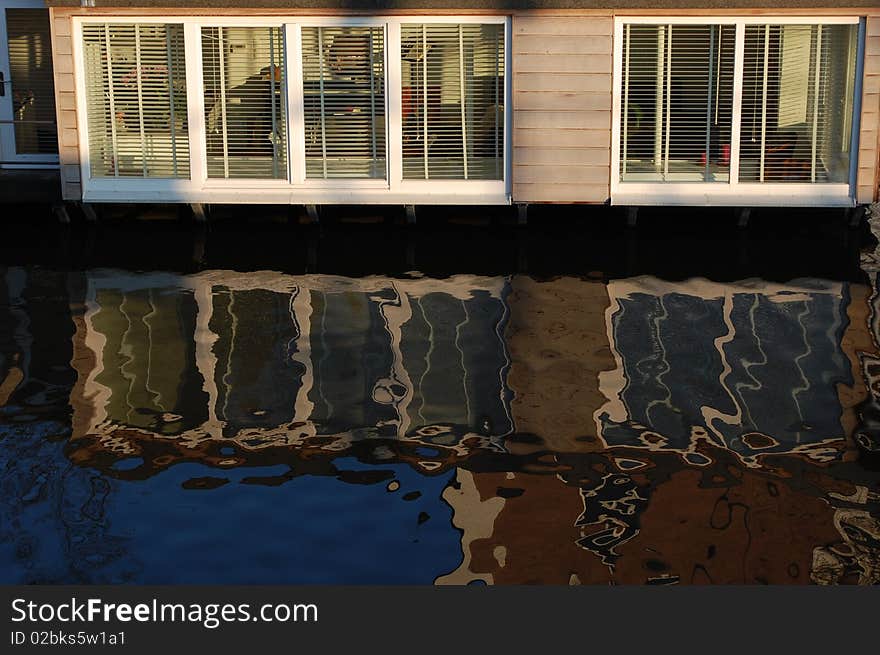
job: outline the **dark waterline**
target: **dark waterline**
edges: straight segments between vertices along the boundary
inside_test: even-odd
[[[339,583],[876,583],[880,550],[880,471],[852,439],[864,427],[878,365],[873,273],[860,268],[860,254],[874,244],[832,212],[762,212],[748,230],[736,230],[734,216],[719,210],[644,211],[638,231],[627,230],[611,209],[535,209],[529,229],[514,228],[499,210],[427,210],[416,229],[405,229],[376,211],[336,212],[319,229],[287,225],[272,208],[237,210],[201,229],[174,221],[144,221],[120,212],[99,225],[62,228],[23,211],[11,217],[0,252],[0,581],[12,583],[118,582]]]

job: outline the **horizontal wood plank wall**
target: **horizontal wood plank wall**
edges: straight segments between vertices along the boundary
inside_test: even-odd
[[[866,32],[863,85],[859,143],[857,182],[857,200],[861,203],[870,203],[878,200],[878,184],[880,184],[880,133],[880,15],[873,15],[866,18]]]
[[[512,139],[512,192],[514,202],[568,202],[605,203],[610,195],[610,150],[612,95],[612,53],[613,19],[609,15],[562,16],[542,15],[528,16],[514,15],[512,22],[513,130]]]
[[[50,25],[52,41],[54,80],[56,92],[56,110],[59,145],[59,158],[63,200],[79,200],[83,197],[80,176],[79,141],[77,121],[70,11],[52,8],[50,12]]]

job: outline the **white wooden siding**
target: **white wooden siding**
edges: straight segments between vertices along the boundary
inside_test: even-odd
[[[50,8],[50,24],[53,46],[53,61],[56,96],[56,110],[59,144],[59,160],[63,200],[80,200],[82,196],[80,174],[79,137],[77,129],[77,119],[70,14],[62,10]]]
[[[609,199],[612,89],[612,47],[613,21],[610,15],[568,16],[513,16],[512,28],[513,120],[513,202],[569,202],[604,203]]]
[[[866,23],[866,34],[859,145],[856,197],[859,203],[870,203],[878,200],[878,184],[880,184],[880,125],[880,15],[868,17]]]

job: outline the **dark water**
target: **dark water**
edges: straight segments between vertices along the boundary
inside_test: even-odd
[[[345,274],[342,258],[323,273],[300,241],[289,254],[303,265],[261,267],[260,249],[240,271],[188,234],[183,257],[138,246],[123,229],[82,256],[76,235],[62,235],[42,253],[5,250],[0,287],[0,583],[580,583],[665,584],[678,583],[880,583],[880,471],[855,436],[874,439],[870,420],[879,368],[873,271],[858,271],[858,251],[834,246],[820,234],[801,236],[805,248],[826,249],[824,259],[791,266],[771,254],[787,247],[761,235],[725,254],[707,274],[668,275],[638,256],[623,263],[634,244],[613,233],[583,251],[583,262],[568,237],[547,241],[569,249],[553,274],[550,252],[532,244],[531,260],[545,262],[539,271],[490,256],[481,271],[452,250],[443,275],[404,251],[394,274]],[[136,262],[124,265],[128,253],[99,245],[110,238],[129,243]],[[700,236],[667,251],[673,269]],[[267,264],[284,259],[274,237],[265,236]],[[647,233],[635,246],[655,252],[662,240]],[[419,246],[433,258],[446,238]]]

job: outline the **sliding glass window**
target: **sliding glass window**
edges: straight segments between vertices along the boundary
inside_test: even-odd
[[[385,37],[384,27],[310,27],[302,27],[302,40],[306,178],[386,178]]]
[[[730,169],[731,113],[733,93],[733,67],[735,44],[735,27],[731,25],[633,25],[624,25],[620,180],[625,181],[664,181],[697,182],[728,181]]]
[[[410,179],[502,180],[504,171],[504,24],[405,24],[401,26],[402,107],[403,139],[403,178]]]
[[[287,130],[283,32],[281,27],[202,27],[202,61],[205,103],[207,171],[209,178],[254,178],[287,179]]]
[[[762,24],[750,19],[731,19],[715,25],[697,25],[683,19],[681,23],[663,24],[624,21],[619,56],[619,182],[848,183],[850,178],[859,25],[853,21],[832,21],[828,24],[812,24],[798,20],[781,24]]]
[[[785,25],[746,25],[745,30],[742,118],[739,177],[741,181],[768,182],[849,183],[858,26],[854,24],[822,25],[789,24]]]
[[[465,195],[478,202],[503,202],[510,199],[506,175],[507,20],[499,17],[437,17],[428,25],[416,18],[382,17],[255,17],[213,17],[149,18],[109,23],[98,17],[80,16],[73,18],[78,99],[77,114],[83,140],[83,196],[90,201],[162,197],[174,202],[289,202],[295,199],[305,203],[378,202],[382,196],[451,202]],[[169,182],[145,184],[120,178],[169,178]]]
[[[92,177],[189,178],[189,163],[186,88],[187,83],[184,60],[183,27],[177,24],[119,24],[87,23],[82,28],[84,74],[87,115],[89,162]]]

